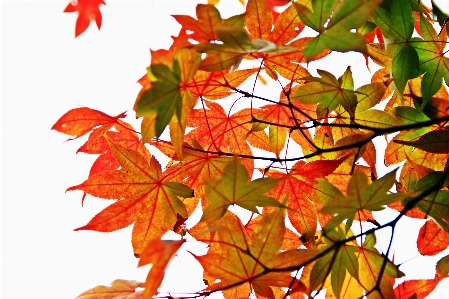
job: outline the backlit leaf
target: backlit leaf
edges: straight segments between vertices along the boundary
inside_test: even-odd
[[[398,126],[402,124],[393,116],[386,112],[379,110],[371,109],[360,112],[356,114],[355,120],[358,124],[366,126],[373,128],[385,128]]]
[[[144,266],[149,264],[153,264],[147,276],[146,281],[144,284],[145,289],[143,293],[146,298],[151,298],[157,294],[157,290],[161,283],[164,277],[166,267],[184,242],[184,240],[177,241],[159,240],[151,240],[147,245],[142,252],[139,262],[138,267]]]
[[[407,299],[411,298],[418,299],[423,299],[427,297],[435,288],[442,279],[443,278],[434,278],[436,279],[409,280],[403,282],[397,286],[394,290],[395,295],[397,299]]]
[[[214,5],[210,5],[198,4],[196,8],[196,15],[198,19],[196,20],[190,16],[186,15],[173,15],[177,22],[181,24],[185,29],[192,32],[188,37],[199,42],[206,42],[217,39],[215,29],[222,26],[229,26],[242,27],[244,19],[242,15],[238,15],[228,19],[222,19],[219,11]]]
[[[339,215],[333,218],[332,224],[335,225],[345,219],[349,219],[346,225],[347,229],[350,227],[357,211],[369,210],[370,211],[377,211],[382,210],[384,206],[402,198],[404,196],[400,194],[389,194],[387,193],[395,182],[395,177],[396,171],[391,172],[383,177],[374,181],[371,185],[368,185],[368,179],[364,174],[358,171],[355,171],[349,183],[347,193],[347,197],[341,195],[335,200],[327,202],[321,212],[331,214],[336,213]],[[333,228],[331,225],[329,229]]]
[[[313,0],[312,4],[313,12],[307,6],[295,2],[294,4],[302,21],[307,25],[319,33],[319,35],[309,42],[307,46],[304,50],[304,54],[307,60],[311,60],[326,48],[332,50],[343,52],[352,51],[358,51],[367,54],[366,43],[362,35],[349,31],[353,29],[357,28],[365,22],[363,21],[372,14],[381,1],[351,0],[339,1],[317,0]]]
[[[164,177],[168,180],[185,184],[194,190],[195,197],[200,198],[204,196],[204,181],[212,177],[217,177],[222,175],[224,167],[230,161],[231,157],[219,157],[216,155],[205,153],[195,149],[187,143],[183,148],[183,154],[184,160],[181,162],[170,161],[164,173]],[[175,158],[173,154],[174,152],[173,146],[169,143],[159,142],[151,143],[168,156]]]
[[[186,135],[184,139],[188,142],[193,139],[197,140],[202,147],[206,150],[228,152],[251,156],[253,153],[248,144],[263,150],[270,151],[271,147],[267,134],[263,131],[257,132],[251,132],[251,118],[252,113],[258,113],[252,109],[245,109],[229,115],[225,111],[222,106],[216,103],[208,101],[203,101],[209,109],[193,109],[190,113],[188,126],[195,128]],[[247,168],[250,175],[252,175],[254,162],[252,159],[246,159],[242,162]]]
[[[329,72],[322,70],[318,70],[318,74],[322,77],[308,77],[307,79],[313,82],[300,86],[294,93],[291,99],[299,101],[305,104],[318,104],[317,109],[317,116],[321,118],[333,111],[340,105],[351,115],[354,115],[355,110],[357,103],[357,98],[353,89],[353,83],[348,85],[348,82],[352,82],[352,74],[350,68],[348,67],[344,74],[338,79]]]
[[[408,0],[398,0],[392,2],[390,12],[381,7],[377,8],[374,17],[376,24],[380,27],[382,31],[391,41],[387,46],[387,50],[391,55],[393,59],[392,64],[392,75],[398,92],[402,95],[407,81],[418,76],[420,71],[418,54],[410,41],[417,41],[417,38],[412,38],[414,27],[414,19],[412,15],[412,10]]]
[[[447,42],[447,26],[443,26],[439,36],[430,22],[422,16],[420,18],[420,24],[421,34],[424,40],[420,42],[412,43],[412,45],[416,50],[419,56],[419,60],[421,71],[425,73],[422,80],[421,89],[424,101],[423,104],[424,106],[430,98],[439,90],[442,84],[443,78],[448,87],[449,81],[449,59],[446,54],[445,49]]]
[[[110,127],[116,123],[119,118],[123,118],[127,115],[125,112],[115,117],[112,117],[100,111],[84,107],[73,109],[64,114],[51,128],[57,131],[69,135],[74,136],[75,139],[80,137],[86,134],[96,127],[101,125],[103,132],[106,132]]]
[[[396,143],[401,144],[412,146],[423,150],[427,152],[440,154],[445,153],[449,153],[449,131],[445,130],[435,130],[437,131],[432,131],[425,134],[415,140],[411,141],[395,140]]]
[[[117,279],[112,282],[110,287],[104,286],[98,286],[84,292],[75,298],[78,299],[105,299],[112,298],[135,299],[143,299],[143,291],[136,291],[137,288],[142,288],[144,285],[144,283],[140,283],[136,281],[133,281]]]
[[[365,241],[359,251],[358,257],[359,265],[359,281],[366,291],[370,291],[374,289],[378,283],[378,280],[381,279],[379,286],[380,288],[373,293],[370,298],[395,298],[392,284],[388,277],[397,278],[404,276],[404,274],[387,258],[383,276],[380,278],[380,272],[383,264],[386,257],[378,252],[374,245],[376,242],[374,234],[367,234]]]
[[[295,229],[301,234],[304,241],[312,242],[317,228],[317,208],[310,195],[316,192],[318,188],[316,179],[325,177],[330,174],[341,164],[342,160],[329,161],[313,161],[307,164],[302,161],[298,161],[287,174],[271,170],[266,174],[272,178],[283,178],[268,194],[281,201],[284,196],[288,194],[287,206],[291,209],[287,210],[290,221]]]
[[[135,256],[140,258],[139,266],[151,266],[145,284],[119,280],[110,287],[95,287],[78,298],[136,299],[180,296],[207,297],[221,291],[224,298],[287,298],[320,297],[346,299],[424,298],[449,274],[448,258],[444,257],[437,262],[435,279],[406,278],[393,262],[403,259],[395,241],[403,219],[425,222],[417,235],[417,248],[422,255],[440,254],[449,247],[449,141],[448,126],[449,116],[447,26],[438,27],[432,16],[442,12],[433,11],[418,0],[242,0],[238,11],[219,11],[227,3],[211,0],[196,6],[195,16],[178,14],[173,16],[181,28],[167,49],[150,50],[151,59],[146,74],[138,79],[134,111],[142,129],[136,130],[122,119],[127,115],[110,116],[100,111],[84,107],[71,110],[61,117],[52,128],[74,138],[89,135],[77,151],[79,159],[92,158],[93,163],[85,182],[67,189],[113,201],[85,225],[75,229],[110,232],[132,225],[132,245]],[[202,250],[192,249],[192,254],[204,269],[204,290],[158,293],[165,271],[184,243],[192,244],[201,243]],[[93,19],[101,25],[100,0],[77,0],[68,5],[66,11],[78,12],[76,36],[85,30]],[[381,230],[391,234],[388,248],[388,238],[378,243],[375,237]],[[364,78],[358,68],[359,58],[372,74]],[[377,213],[386,207],[396,210],[388,219]],[[380,167],[382,160],[386,166],[397,164],[397,169],[385,174]],[[357,51],[356,56],[338,56],[337,52]],[[335,66],[344,70],[338,77],[333,74]],[[163,169],[157,160],[168,161]],[[186,268],[182,277],[192,276]],[[178,241],[169,241],[172,234]],[[160,28],[152,28],[156,35]],[[385,138],[386,150],[381,142]]]
[[[248,173],[245,167],[235,158],[226,165],[223,171],[222,178],[211,178],[205,181],[206,194],[206,198],[210,204],[205,210],[202,217],[202,221],[208,221],[213,222],[221,218],[226,212],[229,206],[235,204],[240,206],[254,213],[258,213],[256,207],[273,206],[284,207],[281,203],[273,198],[263,195],[276,186],[279,180],[271,178],[261,178],[253,181],[249,181]]]
[[[193,197],[193,190],[180,183],[168,182],[162,174],[160,166],[154,157],[149,161],[136,151],[110,142],[111,148],[117,160],[121,166],[121,170],[108,171],[92,175],[82,184],[68,188],[67,190],[81,190],[94,196],[118,200],[99,213],[86,225],[75,230],[92,230],[104,232],[111,232],[128,226],[134,222],[132,242],[135,254],[140,255],[144,247],[152,240],[159,239],[167,230],[172,229],[177,220],[177,213],[187,219],[187,215],[183,202],[176,196]]]
[[[431,219],[422,226],[419,232],[417,243],[419,252],[424,255],[434,255],[446,249],[449,245],[449,237],[448,233],[444,230],[436,223]]]
[[[140,96],[136,101],[135,109],[138,115],[154,117],[154,112],[156,115],[154,125],[154,137],[159,137],[170,122],[172,122],[170,129],[171,137],[179,157],[182,157],[182,138],[177,138],[176,134],[184,134],[187,123],[188,115],[188,110],[193,108],[195,101],[192,94],[185,86],[194,76],[198,68],[200,61],[200,55],[186,49],[177,53],[177,55],[174,59],[171,67],[161,64],[151,65],[148,70],[152,79],[151,87]]]
[[[238,291],[248,290],[248,284],[253,285],[254,290],[263,296],[267,295],[268,289],[272,286],[285,287],[289,285],[292,279],[289,273],[283,272],[275,272],[264,274],[264,269],[262,265],[272,268],[281,268],[304,263],[311,260],[318,252],[314,250],[297,249],[280,252],[285,229],[284,219],[285,215],[284,209],[277,209],[265,215],[254,227],[251,237],[247,234],[245,228],[237,217],[233,213],[228,213],[214,224],[218,229],[216,233],[212,238],[198,236],[198,240],[205,242],[213,241],[206,255],[196,257],[205,270],[205,277],[215,280],[219,279],[220,281],[208,286],[207,290],[216,290],[241,281],[247,281],[228,296],[238,297],[245,293],[239,293]]]
[[[99,7],[102,4],[107,5],[103,0],[74,0],[68,4],[64,11],[65,12],[78,12],[78,15],[76,23],[75,32],[75,37],[77,37],[85,31],[89,26],[93,19],[96,23],[99,30],[102,22],[102,16]]]

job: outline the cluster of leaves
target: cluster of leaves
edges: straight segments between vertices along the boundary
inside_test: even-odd
[[[224,20],[213,3],[196,7],[197,18],[183,15],[172,16],[183,26],[170,48],[151,52],[151,64],[139,82],[143,86],[133,108],[141,120],[140,133],[124,121],[125,113],[114,117],[90,108],[78,108],[68,111],[52,128],[75,138],[90,134],[78,152],[97,155],[86,181],[67,190],[80,190],[87,194],[115,201],[77,230],[111,232],[133,224],[132,245],[140,266],[153,264],[145,283],[117,280],[109,287],[99,286],[82,294],[77,298],[150,298],[156,295],[168,263],[186,241],[194,239],[208,244],[207,254],[195,257],[204,269],[205,289],[194,293],[193,297],[204,297],[221,290],[226,298],[242,298],[252,294],[258,298],[302,298],[325,289],[327,298],[424,298],[449,274],[449,256],[438,261],[435,279],[405,281],[393,288],[396,279],[404,275],[390,258],[390,248],[397,222],[404,216],[427,220],[416,237],[418,250],[424,255],[435,255],[449,247],[449,94],[449,59],[447,55],[447,26],[441,17],[439,33],[429,9],[415,0],[338,0],[286,1],[248,0],[245,13]],[[310,75],[306,63],[331,55],[333,51],[359,51],[380,66],[368,84],[355,88],[350,67],[338,78],[326,70],[317,70],[319,77]],[[77,1],[79,14],[76,36],[86,29],[93,13],[99,27],[102,19],[97,6],[104,1]],[[379,178],[376,169],[377,151],[372,139],[398,133],[388,140],[383,162],[387,165],[403,163],[399,173],[395,170]],[[278,84],[280,96],[274,99],[240,88],[248,80]],[[385,252],[377,251],[375,231],[391,228],[390,245]],[[399,211],[397,217],[383,224],[378,223],[372,213],[388,207]],[[150,145],[171,159],[164,170],[145,145]],[[245,223],[228,208],[234,204],[251,212],[250,220]],[[184,223],[199,205],[203,212],[201,220],[191,228]],[[180,235],[180,241],[160,239],[170,230]],[[317,32],[313,37],[298,37],[306,26]],[[231,98],[248,107],[234,112]],[[254,156],[252,147],[265,151],[266,156]],[[170,141],[159,138],[168,127]],[[358,233],[354,232],[353,221],[362,222]],[[255,160],[267,162],[264,168],[255,167]],[[284,11],[274,14],[274,7],[281,5]],[[288,151],[292,146],[300,146],[300,151]],[[73,2],[65,11],[75,11]],[[292,229],[285,226],[288,218]],[[385,109],[377,108],[382,101]]]

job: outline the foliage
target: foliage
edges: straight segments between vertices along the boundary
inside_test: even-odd
[[[449,59],[447,55],[447,27],[442,10],[434,6],[441,28],[431,16],[431,10],[415,0],[316,0],[310,1],[248,0],[245,13],[224,19],[214,4],[197,4],[196,17],[176,15],[175,20],[183,26],[169,49],[153,51],[147,73],[138,81],[142,86],[133,108],[141,122],[140,133],[123,120],[125,112],[115,117],[86,107],[69,110],[51,128],[76,138],[89,134],[88,139],[77,151],[98,155],[86,180],[66,190],[80,190],[87,194],[114,201],[87,224],[76,229],[111,232],[133,224],[132,245],[140,265],[153,264],[145,283],[117,280],[109,287],[98,286],[82,294],[77,298],[130,298],[173,297],[157,292],[168,263],[185,242],[201,241],[208,245],[207,255],[194,255],[203,268],[205,287],[191,296],[204,297],[221,290],[226,298],[240,298],[252,295],[258,298],[302,298],[326,291],[326,298],[425,298],[448,273],[448,255],[437,264],[435,279],[408,280],[393,286],[404,275],[394,263],[390,250],[397,223],[404,217],[427,219],[416,237],[418,251],[423,255],[435,255],[449,247],[449,94]],[[318,76],[311,76],[306,63],[321,59],[336,52],[358,51],[365,55],[368,67],[373,62],[381,67],[366,85],[356,88],[350,67],[338,78],[326,70],[317,70]],[[84,32],[92,19],[101,25],[100,1],[77,0],[68,5],[65,12],[79,11],[75,36]],[[400,168],[378,177],[376,166],[378,151],[372,139],[385,135],[388,142],[383,158],[386,165],[402,163]],[[253,90],[243,90],[244,81],[279,86],[279,98],[267,98]],[[384,253],[378,250],[375,232],[389,228],[391,232],[390,244]],[[388,207],[398,211],[397,216],[381,225],[371,213]],[[244,222],[227,208],[236,205],[250,212],[250,221]],[[189,228],[185,222],[199,205],[203,212],[201,220]],[[153,153],[159,151],[171,159],[163,169]],[[166,240],[163,236],[171,230],[180,235],[179,240]],[[313,37],[299,36],[306,26],[317,32]],[[163,132],[168,130],[170,138],[162,141]],[[266,154],[254,156],[254,148]],[[237,110],[235,103],[242,103],[245,108]]]

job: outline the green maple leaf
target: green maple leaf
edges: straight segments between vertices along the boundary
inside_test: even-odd
[[[423,211],[427,215],[431,216],[443,229],[449,232],[449,190],[438,190],[425,197],[416,204],[416,207]],[[443,188],[449,186],[449,176],[444,176],[444,172],[440,171],[433,171],[420,179],[412,186],[411,191],[418,192],[423,192],[430,187],[435,186],[436,182],[441,182],[441,185]],[[408,202],[405,199],[403,203],[404,205]]]
[[[449,153],[449,130],[435,130],[427,133],[415,140],[409,141],[396,140],[393,142],[400,144],[412,146],[430,153],[445,154]]]
[[[368,185],[368,179],[366,175],[360,171],[356,170],[350,180],[347,190],[347,196],[340,193],[331,200],[327,202],[321,212],[328,214],[339,214],[331,219],[325,228],[325,231],[329,231],[338,225],[344,220],[347,219],[346,227],[347,231],[351,226],[357,212],[363,212],[363,210],[376,211],[384,210],[384,206],[403,198],[405,194],[388,194],[388,192],[396,181],[396,169],[383,177],[375,181],[370,185]],[[328,189],[335,189],[331,184],[325,181],[321,180],[322,185],[328,185]]]
[[[412,38],[414,27],[414,19],[412,13],[412,8],[407,0],[398,0],[392,2],[390,12],[381,7],[377,7],[374,17],[375,22],[385,36],[387,50],[389,54],[393,58],[392,63],[392,75],[394,78],[394,83],[400,95],[404,91],[407,81],[418,76],[420,72],[419,59],[417,51],[412,45],[411,41],[417,41],[417,38]]]
[[[318,289],[319,286],[324,283],[329,274],[330,274],[332,290],[336,297],[340,298],[347,272],[356,279],[358,279],[359,275],[358,253],[359,249],[354,242],[349,242],[335,248],[335,250],[331,251],[318,260],[316,262],[313,266],[310,276],[310,288],[313,290]],[[327,245],[332,245],[336,242],[344,240],[353,235],[351,231],[346,232],[340,227],[336,227],[336,229],[330,231],[323,237]]]
[[[420,30],[424,40],[420,42],[416,42],[412,43],[413,48],[416,50],[419,57],[420,71],[425,73],[422,79],[421,88],[423,99],[422,107],[424,107],[428,100],[441,88],[443,77],[447,85],[449,85],[449,58],[445,56],[444,50],[447,43],[447,30],[445,25],[443,27],[439,35],[438,35],[430,22],[421,15],[420,20]]]
[[[306,77],[305,79],[313,82],[300,86],[292,95],[291,100],[297,100],[305,104],[318,104],[317,109],[317,114],[318,118],[324,117],[329,113],[335,110],[340,104],[353,117],[357,102],[357,97],[354,91],[354,87],[352,75],[350,68],[348,67],[344,74],[338,79],[332,74],[323,70],[316,70],[321,77]]]
[[[294,2],[295,7],[302,22],[319,33],[319,35],[309,42],[303,51],[305,58],[310,61],[325,49],[335,50],[340,52],[357,51],[367,54],[366,42],[363,36],[357,33],[351,32],[351,30],[360,27],[374,11],[381,2],[381,0],[346,0],[342,1],[334,0],[312,0],[311,7]]]
[[[400,271],[396,265],[383,255],[374,247],[376,244],[376,239],[374,233],[370,233],[366,235],[364,243],[359,249],[358,255],[359,275],[358,280],[366,291],[370,291],[378,287],[376,291],[368,298],[395,298],[393,290],[393,286],[391,282],[391,278],[399,278],[404,276],[404,273]],[[383,274],[385,275],[380,276],[381,270],[384,266]],[[387,265],[383,266],[385,262]]]
[[[257,206],[261,207],[270,206],[285,207],[283,204],[271,197],[264,195],[278,184],[279,179],[267,178],[260,178],[249,182],[248,172],[244,166],[235,157],[231,162],[226,165],[224,169],[222,178],[212,178],[205,181],[206,197],[210,204],[204,211],[201,221],[215,221],[221,218],[226,212],[230,205],[236,204],[254,213],[258,213]]]
[[[151,65],[148,69],[148,76],[151,82],[151,87],[140,96],[136,103],[136,114],[144,116],[150,116],[156,112],[155,127],[155,132],[156,138],[160,136],[175,114],[178,121],[182,123],[183,105],[185,109],[191,109],[194,105],[194,98],[190,91],[184,86],[192,79],[198,68],[200,61],[200,56],[198,53],[192,54],[188,49],[180,51],[173,61],[172,67],[162,64]]]

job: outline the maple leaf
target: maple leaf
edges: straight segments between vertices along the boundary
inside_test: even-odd
[[[204,181],[210,178],[221,176],[225,166],[230,161],[230,157],[220,157],[216,155],[202,152],[201,149],[196,149],[187,144],[183,145],[183,161],[178,163],[171,161],[164,172],[164,175],[167,180],[182,183],[193,189],[195,196],[199,198],[204,196]],[[160,149],[165,154],[175,160],[179,160],[175,155],[173,147],[170,143],[160,141],[149,143]]]
[[[90,176],[101,172],[119,169],[120,165],[115,157],[114,153],[110,150],[110,146],[105,136],[116,143],[128,148],[132,148],[140,153],[148,159],[151,157],[150,153],[140,140],[131,125],[118,119],[117,121],[113,126],[118,132],[110,131],[105,132],[105,129],[111,129],[111,126],[103,126],[93,129],[88,139],[76,152],[82,152],[90,154],[100,154],[93,163],[88,175]],[[81,204],[83,205],[86,193],[84,193]]]
[[[417,41],[418,39],[412,37],[414,29],[414,20],[409,2],[405,0],[392,1],[390,12],[379,6],[374,15],[374,19],[377,25],[382,31],[392,42],[388,45],[387,50],[392,59],[392,75],[394,79],[394,83],[399,93],[402,94],[404,90],[407,81],[418,76],[420,71],[419,60],[418,54],[416,50],[412,45],[411,41]]]
[[[257,69],[248,69],[244,70],[238,70],[231,72],[221,71],[215,72],[197,71],[197,72],[189,85],[189,89],[196,98],[205,98],[211,100],[215,100],[227,97],[234,93],[236,88],[245,81],[248,77],[257,72]]]
[[[385,163],[388,165],[401,162],[407,158],[414,161],[417,164],[437,170],[444,170],[444,165],[448,157],[448,153],[438,153],[428,152],[418,147],[422,146],[415,147],[408,145],[408,142],[416,142],[417,139],[434,130],[440,128],[437,126],[428,126],[430,127],[425,127],[414,130],[402,131],[391,140],[387,145],[385,156]],[[424,139],[425,143],[423,146],[429,148],[428,142],[435,143],[435,140],[429,139],[436,133],[433,133],[426,137],[427,141]],[[428,119],[428,117],[421,115],[422,119]],[[412,122],[418,122],[412,119]],[[440,132],[435,134],[441,134]],[[438,146],[438,141],[436,143]]]
[[[303,23],[319,33],[319,35],[309,42],[303,52],[307,60],[311,60],[325,49],[335,50],[340,52],[357,51],[367,54],[366,43],[364,37],[357,33],[351,32],[351,29],[355,29],[362,25],[365,21],[374,11],[381,2],[380,0],[371,1],[365,0],[347,0],[343,1],[331,0],[313,0],[309,6],[304,5],[297,2],[293,3]]]
[[[149,241],[158,239],[177,222],[177,213],[187,219],[187,214],[183,202],[176,196],[187,197],[193,197],[193,190],[181,183],[169,182],[162,176],[161,167],[154,157],[148,160],[136,151],[110,142],[110,147],[121,167],[120,170],[102,172],[91,176],[82,184],[68,188],[67,191],[76,190],[81,190],[94,196],[111,199],[117,199],[118,201],[109,206],[99,213],[86,225],[75,230],[92,230],[104,232],[111,232],[128,226],[133,223],[132,242],[135,255],[140,255],[142,250]]]
[[[276,18],[268,8],[268,4],[271,8],[271,3],[266,4],[265,0],[253,0],[248,2],[246,14],[246,20],[245,24],[249,32],[250,38],[267,40],[279,46],[292,48],[292,50],[287,52],[271,53],[256,52],[251,55],[257,58],[262,59],[265,70],[269,76],[276,80],[278,79],[277,72],[283,77],[294,82],[310,75],[308,71],[298,63],[307,62],[302,52],[307,42],[313,39],[308,37],[296,39],[305,26],[301,21],[294,6],[290,5]],[[329,51],[324,51],[315,58],[318,59],[327,55]]]
[[[166,240],[151,240],[147,245],[142,252],[139,262],[138,267],[144,266],[149,264],[153,264],[147,276],[146,281],[144,284],[145,289],[143,295],[147,298],[151,298],[157,294],[157,290],[161,283],[164,277],[166,267],[184,242],[185,240],[172,241]]]
[[[330,280],[332,291],[338,299],[339,297],[340,299],[344,283],[350,283],[346,274],[348,272],[352,278],[358,280],[359,276],[359,266],[358,259],[359,247],[354,244],[356,242],[348,242],[336,247],[335,249],[330,251],[314,263],[310,273],[310,290],[314,290],[322,288],[326,285],[326,281],[330,274]],[[327,248],[337,242],[351,236],[352,232],[344,233],[343,228],[337,227],[338,229],[330,231],[320,240],[321,244],[319,248]],[[360,288],[355,288],[356,292],[360,292]]]
[[[245,56],[256,57],[261,54],[280,53],[291,52],[296,50],[295,48],[287,46],[278,45],[266,39],[256,38],[252,39],[243,28],[232,26],[223,26],[215,28],[215,32],[218,42],[203,42],[191,47],[199,52],[208,54],[201,62],[199,69],[207,71],[218,71],[227,69],[231,67],[235,69],[240,63]],[[254,7],[251,1],[249,8]],[[245,22],[248,23],[248,17]],[[264,10],[260,10],[257,12],[261,12]]]
[[[398,140],[394,140],[395,143],[412,146],[423,150],[430,153],[435,153],[440,154],[445,153],[449,153],[449,130],[437,130],[426,133],[415,140],[410,141]]]
[[[399,278],[405,275],[403,274],[395,264],[391,262],[388,258],[378,252],[378,251],[374,246],[376,243],[376,239],[373,233],[367,234],[364,242],[359,249],[358,257],[359,271],[359,281],[360,283],[366,291],[374,291],[373,298],[394,298],[393,286],[388,276],[392,278]],[[373,289],[377,287],[378,285],[378,289]]]
[[[291,100],[299,101],[305,104],[318,104],[317,109],[317,116],[324,118],[334,111],[338,114],[334,123],[339,124],[350,124],[355,121],[358,125],[365,126],[371,128],[385,128],[400,125],[400,123],[391,115],[384,111],[373,109],[368,109],[379,103],[387,88],[381,83],[374,83],[362,86],[354,91],[354,86],[351,69],[348,67],[344,74],[338,79],[328,72],[321,70],[316,70],[322,77],[306,77],[313,82],[300,86],[292,95]],[[344,133],[339,134],[341,139],[342,137],[358,134],[353,130],[349,130],[348,134]],[[338,111],[341,106],[348,113]],[[336,132],[345,128],[332,128]]]
[[[434,221],[430,219],[422,226],[419,232],[417,243],[418,249],[421,254],[426,255],[434,255],[446,249],[449,245],[449,237],[448,233],[444,230]]]
[[[271,286],[287,287],[292,280],[289,272],[265,272],[266,266],[270,269],[279,269],[303,264],[312,259],[319,252],[315,250],[296,249],[280,252],[285,229],[284,219],[285,215],[284,209],[278,208],[263,217],[254,227],[250,238],[240,220],[233,213],[228,213],[213,225],[217,227],[216,233],[211,237],[197,237],[198,241],[213,242],[205,256],[195,256],[204,269],[204,276],[207,281],[214,281],[220,278],[220,282],[210,285],[206,290],[218,290],[224,287],[240,283],[239,290],[244,291],[253,289],[259,295],[274,298]],[[246,293],[230,293],[241,296]]]
[[[63,12],[78,12],[78,17],[76,23],[75,33],[75,37],[77,37],[85,31],[89,26],[93,19],[96,23],[99,30],[102,22],[102,16],[99,7],[102,4],[107,5],[103,0],[74,0],[69,3]]]
[[[185,139],[188,143],[192,140],[196,140],[204,150],[252,156],[252,151],[248,144],[260,149],[271,151],[271,147],[268,137],[264,131],[252,132],[251,127],[252,113],[258,113],[253,109],[244,109],[228,116],[222,106],[217,103],[206,101],[202,101],[210,109],[193,109],[190,113],[188,126],[195,128],[185,135]],[[252,175],[254,167],[254,161],[251,159],[244,159],[243,163],[247,168],[250,175]]]
[[[162,64],[151,65],[148,70],[151,83],[151,87],[147,90],[136,100],[135,108],[137,115],[149,116],[155,117],[154,124],[154,137],[159,137],[170,122],[170,135],[180,160],[182,157],[182,137],[184,134],[188,117],[188,110],[193,108],[195,104],[195,99],[186,85],[193,77],[199,65],[200,57],[198,53],[194,53],[190,50],[185,49],[178,52],[173,61],[171,68]],[[142,123],[142,131],[148,131],[148,123]]]
[[[190,16],[184,15],[173,15],[177,22],[182,25],[184,29],[191,31],[188,37],[199,42],[207,42],[218,39],[214,29],[225,26],[231,27],[242,28],[244,23],[244,15],[237,15],[227,19],[222,19],[219,10],[213,5],[198,4],[196,8],[196,14],[198,19],[196,20]]]
[[[302,236],[302,240],[314,243],[314,238],[317,227],[317,207],[310,195],[316,192],[316,179],[325,177],[331,173],[341,164],[342,160],[328,161],[313,161],[307,164],[303,161],[299,161],[293,165],[290,171],[286,174],[272,169],[265,173],[272,178],[283,178],[268,194],[281,201],[284,195],[289,194],[287,204],[289,208],[287,211],[290,221],[293,226]]]
[[[335,76],[328,72],[323,70],[316,70],[321,77],[309,77],[305,78],[313,82],[304,84],[293,93],[291,100],[296,100],[306,104],[318,104],[317,109],[317,117],[322,118],[335,109],[340,105],[353,116],[357,105],[357,97],[353,90],[354,89],[352,75],[349,66],[344,74],[338,79]]]
[[[272,206],[284,207],[285,206],[273,198],[263,195],[276,186],[280,179],[266,178],[261,178],[249,182],[248,172],[244,166],[235,158],[223,168],[223,174],[221,178],[211,178],[205,181],[205,194],[207,201],[211,204],[203,211],[202,221],[213,222],[221,218],[226,212],[229,206],[236,204],[254,213],[258,213],[257,207]]]
[[[437,277],[433,279],[412,280],[408,280],[403,282],[397,286],[394,290],[395,298],[398,299],[407,299],[411,298],[416,299],[423,299],[427,297],[435,288],[444,277]]]
[[[447,26],[442,26],[442,29],[439,35],[438,35],[430,22],[421,15],[420,18],[420,28],[421,34],[424,39],[423,41],[412,42],[412,46],[416,49],[419,57],[420,69],[421,72],[425,72],[421,82],[421,88],[423,99],[423,106],[425,106],[427,102],[441,87],[443,79],[449,87],[449,58],[445,56],[445,52],[444,50],[447,43]]]
[[[98,126],[102,126],[102,130],[96,134],[99,136],[106,131],[118,121],[118,119],[126,117],[126,111],[118,115],[119,116],[112,117],[100,111],[92,109],[85,107],[80,108],[71,109],[67,112],[53,125],[51,129],[69,135],[74,136],[73,140],[74,139],[78,138],[88,133],[93,129]]]
[[[341,194],[333,200],[327,202],[321,212],[329,214],[339,214],[329,221],[325,230],[331,229],[344,220],[347,219],[346,228],[349,229],[357,212],[359,211],[363,213],[364,210],[375,211],[383,210],[384,206],[403,198],[404,194],[387,194],[395,182],[396,169],[383,177],[374,181],[371,185],[368,185],[368,180],[365,174],[358,171],[355,171],[350,180],[347,191],[347,197]],[[329,184],[328,182],[322,181],[323,184]]]
[[[299,125],[308,120],[305,116],[297,111],[290,108],[287,100],[281,99],[278,104],[271,104],[263,106],[258,110],[253,111],[255,120],[253,122],[252,131],[254,132],[263,130],[266,127],[258,121],[262,121],[271,123],[268,128],[269,133],[268,135],[271,148],[278,158],[281,151],[283,150],[290,128]],[[303,113],[306,112],[312,115],[314,114],[314,107],[309,106],[295,101],[293,104],[295,108],[300,109]]]
[[[119,164],[110,148],[107,138],[115,143],[137,151],[148,159],[151,157],[150,153],[141,141],[131,125],[123,121],[119,120],[112,126],[118,131],[110,131],[104,132],[104,127],[97,128],[93,130],[88,139],[76,152],[82,152],[90,154],[101,154],[94,162],[89,173],[91,175],[105,171],[118,169]]]
[[[449,190],[436,190],[419,201],[415,206],[427,215],[431,216],[438,225],[447,232],[449,232]],[[427,190],[431,187],[439,186],[440,184],[443,189],[449,185],[449,177],[444,175],[444,172],[438,171],[433,171],[417,181],[411,190],[413,192],[422,192]],[[404,204],[407,204],[408,200],[404,200]]]
[[[117,279],[112,282],[110,287],[104,286],[98,286],[88,290],[77,296],[75,299],[92,299],[111,298],[134,299],[143,299],[144,297],[142,291],[136,291],[137,288],[142,288],[145,283],[140,283],[136,281],[133,281]]]

